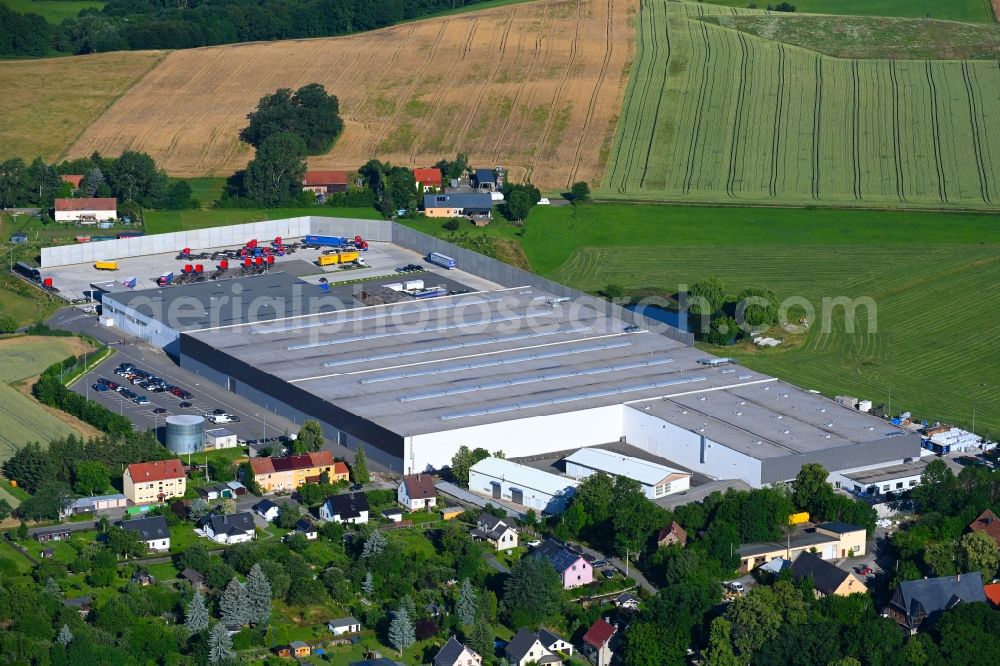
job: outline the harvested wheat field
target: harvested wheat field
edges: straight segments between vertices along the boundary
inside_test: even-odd
[[[173,52],[84,132],[69,152],[73,156],[87,155],[97,149],[109,155],[133,148],[149,152],[172,176],[225,175],[245,166],[252,153],[236,136],[261,95],[279,88],[319,82],[339,97],[346,130],[329,154],[310,158],[310,167],[352,169],[373,158],[408,166],[424,166],[463,150],[475,165],[504,165],[515,180],[528,177],[541,187],[563,187],[577,179],[600,183],[635,45],[636,0],[547,0],[411,23],[369,33],[337,38],[234,45]]]
[[[47,160],[57,159],[79,137],[80,133],[102,113],[124,92],[164,57],[166,53],[149,51],[107,53],[83,56],[34,60],[0,61],[0,85],[4,91],[0,96],[0,161],[13,157],[21,157],[28,161],[39,155]]]

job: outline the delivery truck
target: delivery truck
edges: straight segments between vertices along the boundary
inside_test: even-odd
[[[315,235],[306,235],[304,242],[307,245],[341,247],[348,245],[348,241],[347,237]]]
[[[95,269],[113,271],[118,269],[117,261],[97,261],[95,264]]]

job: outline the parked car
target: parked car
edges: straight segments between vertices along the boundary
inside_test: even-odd
[[[181,402],[178,407],[185,408],[189,408],[193,405],[189,402]]]
[[[143,405],[149,404],[149,400],[144,396],[139,396],[133,397],[133,402],[138,405],[142,406]]]
[[[743,584],[738,581],[732,581],[724,583],[724,587],[727,589],[737,593],[742,594],[745,592],[745,588]]]
[[[104,384],[98,383],[94,383],[91,388],[98,392],[104,392],[109,390],[107,386]]]
[[[537,205],[550,205],[551,202],[550,202],[549,198],[543,197],[539,200]]]
[[[601,572],[603,576],[607,579],[609,579],[614,578],[616,573],[615,570],[611,569],[603,569]]]
[[[164,408],[158,407],[151,410],[153,414],[162,414],[167,412],[168,411]]]
[[[526,543],[527,546],[531,548],[535,548],[539,546],[540,546],[541,542],[540,540],[531,540]]]
[[[863,576],[869,576],[874,574],[874,570],[870,566],[866,565],[859,565],[854,568],[856,573]]]
[[[222,415],[226,413],[225,410],[220,408],[217,408],[212,411],[212,414],[217,415]]]

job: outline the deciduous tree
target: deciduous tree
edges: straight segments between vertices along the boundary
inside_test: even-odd
[[[303,176],[306,170],[305,156],[306,150],[305,145],[297,135],[286,132],[280,132],[267,137],[259,147],[253,160],[248,164],[244,180],[245,189],[248,197],[261,205],[272,207],[288,203],[295,199],[301,191]]]
[[[370,481],[370,474],[367,465],[365,452],[363,446],[359,444],[356,449],[355,454],[355,458],[351,469],[354,483],[365,484]]]

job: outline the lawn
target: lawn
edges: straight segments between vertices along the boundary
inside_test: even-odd
[[[367,219],[383,219],[378,211],[368,208],[337,208],[321,206],[298,208],[256,209],[194,209],[178,211],[149,211],[144,214],[146,233],[153,234],[181,231],[243,223],[313,215],[336,217],[349,217]]]
[[[992,22],[993,18],[989,0],[889,0],[789,0],[798,13],[839,14],[846,15],[891,16],[917,18],[929,18],[976,22]],[[777,2],[751,2],[747,0],[711,0],[711,4],[742,8],[754,6],[762,8]]]
[[[845,332],[842,314],[833,317],[828,333],[814,325],[800,345],[763,351],[726,347],[724,354],[736,356],[750,367],[831,396],[846,393],[888,403],[894,412],[909,410],[921,418],[971,425],[974,409],[977,430],[1000,437],[1000,361],[995,352],[995,340],[1000,331],[1000,230],[994,216],[973,214],[791,209],[595,205],[585,207],[535,207],[523,229],[495,222],[484,233],[519,240],[535,273],[592,293],[613,282],[629,289],[673,295],[681,285],[718,275],[733,294],[746,285],[770,288],[782,299],[799,295],[821,311],[823,297],[872,297],[877,307],[877,330]],[[438,222],[424,221],[409,223],[416,228],[446,237]]]
[[[94,0],[2,0],[2,4],[4,4],[9,8],[20,13],[33,13],[41,15],[50,23],[58,24],[67,18],[76,18],[81,10],[90,8],[99,9],[104,8],[105,2]]]
[[[37,375],[47,367],[72,355],[80,348],[80,340],[76,338],[44,337],[26,337],[0,340],[0,460],[4,460],[15,450],[30,441],[44,442],[71,434],[81,434],[70,423],[68,418],[61,418],[58,413],[43,406],[11,385]]]

